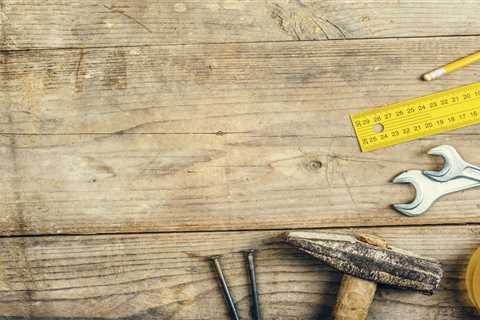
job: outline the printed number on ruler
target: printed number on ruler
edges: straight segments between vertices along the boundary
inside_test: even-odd
[[[473,84],[394,104],[351,115],[352,123],[362,151],[367,152],[423,137],[441,133],[471,125],[480,123],[480,82]]]

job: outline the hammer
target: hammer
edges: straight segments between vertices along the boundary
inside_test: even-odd
[[[369,308],[373,300],[378,283],[385,284],[402,288],[418,290],[431,295],[439,285],[443,272],[439,262],[434,259],[422,257],[412,253],[392,247],[387,245],[386,241],[378,237],[370,235],[360,235],[356,237],[346,235],[323,233],[301,232],[290,232],[282,235],[283,239],[289,244],[302,251],[322,261],[328,265],[344,273],[338,294],[333,316],[334,320],[360,320],[367,319]]]

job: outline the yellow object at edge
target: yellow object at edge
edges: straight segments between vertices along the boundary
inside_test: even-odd
[[[480,267],[480,248],[478,248],[472,255],[469,261],[465,277],[466,286],[469,300],[471,304],[477,308],[477,310],[480,310]]]

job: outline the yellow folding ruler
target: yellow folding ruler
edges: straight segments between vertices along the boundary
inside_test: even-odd
[[[351,115],[351,120],[357,136],[362,152],[367,152],[408,141],[480,123],[480,82],[473,84],[394,104]]]

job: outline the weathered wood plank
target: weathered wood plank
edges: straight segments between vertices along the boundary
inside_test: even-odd
[[[318,135],[325,137],[353,135],[347,114],[363,109],[425,94],[479,80],[480,66],[473,65],[440,81],[428,83],[417,79],[423,72],[441,64],[477,50],[480,37],[456,37],[450,38],[383,40],[367,40],[317,43],[313,42],[252,44],[200,45],[173,47],[162,47],[35,51],[2,54],[0,132],[7,133],[51,134],[80,133],[244,133],[257,136]]]
[[[327,0],[323,1],[305,0],[300,1],[280,0],[255,1],[227,0],[184,1],[122,0],[100,2],[96,0],[58,1],[37,1],[7,0],[1,2],[2,24],[2,49],[15,49],[112,46],[133,45],[271,41],[295,40],[342,39],[391,37],[410,37],[478,34],[480,22],[476,15],[480,7],[479,1],[469,0],[454,1],[434,0],[416,0],[398,2],[386,0],[378,1]]]
[[[248,284],[243,257],[239,251],[258,246],[257,267],[261,303],[265,319],[326,319],[330,314],[341,274],[294,250],[270,240],[277,232],[229,232],[149,235],[88,236],[8,238],[0,239],[1,270],[0,275],[0,313],[4,319],[139,319],[227,319],[226,312],[214,273],[210,270],[206,257],[213,254],[223,254],[223,266],[242,316],[248,319],[249,301]],[[463,274],[470,254],[479,243],[480,230],[479,226],[440,227],[382,228],[366,230],[339,230],[334,232],[372,232],[386,238],[392,245],[440,260],[445,271],[445,276],[437,293],[431,297],[416,292],[380,287],[371,310],[371,319],[404,319],[407,313],[409,319],[474,319],[476,315],[466,302]]]
[[[405,217],[389,208],[392,203],[409,201],[413,196],[409,187],[389,183],[392,177],[406,169],[434,169],[436,163],[425,154],[429,148],[444,143],[451,143],[471,162],[480,164],[480,155],[475,147],[480,142],[477,135],[442,136],[435,139],[399,146],[383,152],[360,154],[354,138],[331,138],[305,137],[252,139],[235,137],[233,144],[230,136],[202,135],[144,135],[86,136],[17,136],[13,150],[8,137],[0,148],[0,200],[0,229],[3,234],[95,233],[114,232],[265,229],[272,228],[377,225],[466,223],[480,222],[480,202],[478,189],[448,196],[436,204],[430,211],[418,218]]]
[[[457,37],[445,39],[374,40],[362,41],[224,45],[200,45],[175,47],[68,50],[4,53],[3,57],[0,138],[0,211],[0,231],[7,234],[80,233],[204,230],[409,224],[475,223],[480,221],[478,190],[449,196],[424,216],[414,219],[402,217],[389,208],[390,203],[410,200],[411,194],[407,187],[391,185],[388,181],[401,171],[413,168],[433,168],[436,163],[425,155],[427,149],[438,144],[451,143],[472,163],[480,163],[480,155],[477,151],[479,127],[475,126],[454,133],[367,154],[360,154],[348,117],[350,112],[478,80],[479,66],[472,66],[441,81],[430,83],[417,82],[416,77],[430,67],[477,49],[478,37]]]

